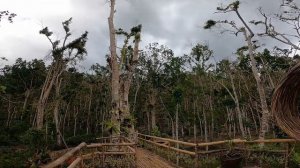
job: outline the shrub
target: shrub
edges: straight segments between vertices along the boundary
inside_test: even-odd
[[[21,138],[24,144],[28,145],[29,149],[34,150],[40,149],[44,149],[47,145],[45,138],[45,135],[43,131],[41,130],[34,129],[30,129],[25,132],[25,133]]]
[[[161,134],[158,127],[156,125],[153,129],[152,127],[151,134],[151,135],[156,136],[161,136]]]
[[[87,134],[89,135],[81,135],[70,137],[66,139],[66,143],[71,146],[76,146],[82,142],[91,143],[91,142],[95,142],[96,140],[96,136],[92,134]]]

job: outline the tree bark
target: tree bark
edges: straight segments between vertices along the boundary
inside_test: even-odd
[[[60,61],[62,60],[55,60],[51,66],[50,70],[49,70],[45,81],[43,85],[39,100],[38,101],[37,106],[37,110],[36,125],[37,129],[41,130],[43,126],[44,118],[44,113],[48,99],[49,96],[56,79],[59,75],[60,76],[64,69],[65,65],[66,64]]]
[[[61,102],[60,94],[60,90],[61,86],[62,78],[58,78],[56,79],[55,88],[55,105],[53,113],[54,113],[54,118],[56,129],[56,141],[58,146],[61,146],[62,144],[60,129],[59,112],[60,100]]]
[[[251,68],[255,79],[256,81],[258,91],[260,99],[262,112],[261,122],[261,126],[259,135],[259,139],[264,139],[265,137],[265,135],[268,130],[268,122],[270,114],[267,103],[266,98],[264,87],[262,82],[260,76],[259,72],[257,68],[257,63],[254,57],[254,46],[252,40],[254,34],[252,31],[241,16],[238,10],[236,9],[235,11],[237,15],[242,22],[244,24],[245,28],[241,28],[241,32],[242,31],[247,42],[250,60],[251,64]],[[248,36],[247,30],[249,31],[249,35]]]
[[[251,33],[248,37],[246,30],[244,30],[244,35],[247,41],[247,42],[249,49],[249,54],[251,62],[251,68],[256,81],[258,91],[260,99],[262,112],[261,122],[261,126],[259,134],[259,139],[264,139],[265,137],[265,135],[268,130],[268,122],[270,114],[267,103],[266,98],[265,92],[258,70],[256,66],[257,65],[256,61],[254,57],[254,48],[252,42],[252,37]]]
[[[177,102],[176,109],[175,123],[176,127],[175,125],[176,129],[176,139],[178,142],[178,128],[179,130],[178,123],[178,117],[179,105]],[[177,153],[176,156],[176,165],[179,165],[179,157]],[[176,148],[179,148],[179,144],[177,142],[176,144]]]
[[[112,131],[112,135],[120,135],[120,93],[119,95],[120,87],[120,75],[118,62],[117,58],[116,43],[115,31],[114,24],[115,2],[115,0],[110,0],[110,14],[108,20],[109,29],[110,45],[110,64],[112,73],[111,74],[111,93],[112,99],[111,104],[112,108],[111,113],[111,121],[116,131]]]

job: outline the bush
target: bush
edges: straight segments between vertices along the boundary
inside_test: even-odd
[[[15,149],[0,149],[0,154],[1,152],[0,159],[0,167],[3,168],[20,167],[27,167],[29,166],[28,159],[32,154],[26,150],[19,150],[19,151]]]
[[[22,136],[22,140],[24,144],[28,145],[29,149],[34,150],[41,149],[45,149],[47,145],[47,143],[45,139],[45,133],[41,130],[34,129],[30,129],[25,132],[26,133]]]
[[[89,135],[81,135],[70,137],[66,139],[66,143],[71,146],[76,146],[82,142],[91,143],[91,142],[95,142],[96,140],[96,136],[92,134],[87,134]]]
[[[300,153],[294,152],[291,158],[289,166],[291,167],[289,168],[299,168],[300,166]]]
[[[153,129],[152,127],[151,134],[151,135],[156,136],[161,136],[161,134],[158,127],[156,125]]]
[[[0,134],[0,142],[1,146],[7,146],[11,144],[9,135],[7,134]]]

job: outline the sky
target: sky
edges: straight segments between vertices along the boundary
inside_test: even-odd
[[[27,60],[35,58],[42,59],[49,62],[49,55],[51,46],[48,40],[43,36],[38,33],[43,27],[47,27],[54,32],[54,39],[62,39],[64,35],[61,23],[71,17],[73,18],[71,26],[72,37],[77,37],[85,31],[89,31],[87,46],[88,54],[86,58],[79,66],[83,71],[88,71],[91,65],[97,63],[104,65],[106,64],[105,56],[109,51],[109,36],[107,19],[109,15],[109,0],[2,0],[0,2],[0,11],[7,10],[17,14],[13,24],[4,20],[0,22],[0,57],[6,57],[8,61],[0,64],[10,64],[20,57]],[[234,53],[238,47],[244,46],[245,42],[242,36],[236,36],[226,33],[221,34],[220,29],[204,30],[203,26],[208,19],[220,19],[237,20],[236,16],[232,14],[224,14],[216,13],[216,7],[225,4],[232,2],[231,0],[116,0],[115,27],[127,30],[136,25],[142,24],[141,50],[149,43],[156,42],[167,46],[173,50],[176,56],[180,56],[189,53],[193,45],[200,43],[208,45],[214,52],[215,59],[235,59]],[[261,6],[266,13],[276,13],[279,9],[280,0],[242,0],[240,6],[242,15],[248,21],[262,17],[259,15],[258,8]],[[277,43],[270,39],[263,39],[262,42],[270,46]],[[122,41],[118,40],[118,46],[122,46]],[[283,30],[287,30],[289,28],[283,27],[279,27]]]

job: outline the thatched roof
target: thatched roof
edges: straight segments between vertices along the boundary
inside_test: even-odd
[[[277,87],[273,95],[272,102],[272,110],[273,116],[274,116],[279,127],[283,130],[290,136],[298,140],[300,140],[300,118],[299,107],[300,103],[299,99],[300,85],[300,63],[299,63],[291,69],[282,80],[278,86]]]

